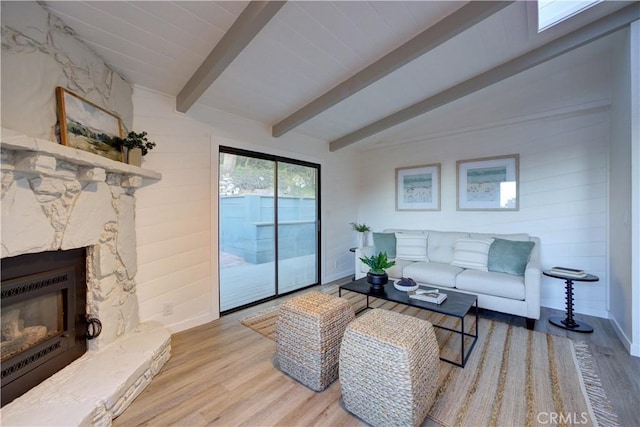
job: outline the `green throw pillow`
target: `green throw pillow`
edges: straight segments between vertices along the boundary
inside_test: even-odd
[[[373,238],[374,250],[375,253],[386,252],[388,259],[396,259],[396,240],[395,233],[377,233],[372,233]]]
[[[528,241],[515,241],[500,239],[496,238],[489,249],[488,260],[488,270],[491,271],[505,273],[520,276],[524,275],[526,266],[532,249],[535,243]]]

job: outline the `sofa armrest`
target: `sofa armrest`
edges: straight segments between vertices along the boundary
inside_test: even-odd
[[[527,318],[534,319],[540,319],[540,298],[541,276],[542,271],[540,257],[540,240],[536,237],[529,238],[536,244],[532,249],[525,271],[524,281],[525,287],[525,299],[527,306]]]
[[[374,246],[364,246],[366,247],[356,248],[355,255],[355,279],[359,279],[366,276],[366,271],[367,273],[370,268],[359,259],[362,257],[368,258],[372,256],[374,251]]]

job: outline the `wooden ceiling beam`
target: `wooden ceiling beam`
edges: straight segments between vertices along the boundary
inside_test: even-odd
[[[252,40],[273,17],[287,1],[250,1],[249,3],[226,33],[185,85],[176,97],[176,110],[185,114],[193,105]]]
[[[469,3],[430,27],[402,45],[371,64],[282,120],[272,127],[272,137],[279,137],[384,77],[403,66],[412,61],[501,10],[514,1],[471,1]]]
[[[636,20],[640,19],[640,3],[634,3],[594,22],[498,66],[383,118],[330,142],[330,151],[335,151],[421,115],[441,106],[445,105],[498,82],[522,72],[587,44],[621,29]]]

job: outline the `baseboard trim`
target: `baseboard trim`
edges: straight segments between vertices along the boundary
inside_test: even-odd
[[[186,330],[204,324],[208,323],[215,320],[219,318],[219,313],[210,313],[194,318],[185,320],[177,323],[166,325],[165,326],[172,334]]]
[[[636,349],[636,354],[633,353],[633,346],[630,339],[627,336],[622,329],[614,316],[610,316],[610,322],[616,334],[621,342],[625,348],[631,355],[635,356],[639,355]]]
[[[328,283],[339,281],[345,278],[345,277],[352,276],[354,272],[350,272],[351,271],[345,271],[335,272],[330,275],[327,275],[322,279],[321,284],[325,285],[326,284],[330,284]]]

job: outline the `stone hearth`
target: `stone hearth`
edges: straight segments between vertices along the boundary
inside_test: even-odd
[[[114,161],[45,140],[30,137],[2,128],[2,257],[56,250],[87,247],[87,313],[103,322],[102,335],[88,342],[89,352],[1,410],[2,425],[111,425],[111,419],[120,414],[151,380],[170,356],[170,333],[157,322],[139,322],[135,277],[137,270],[135,227],[135,190],[160,179],[161,175],[156,172]]]

